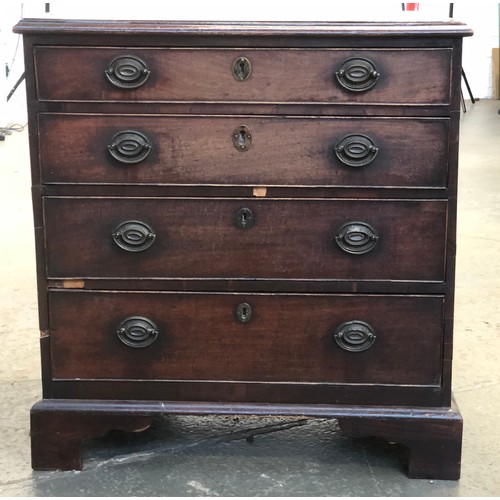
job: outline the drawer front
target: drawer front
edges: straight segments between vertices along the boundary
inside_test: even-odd
[[[214,117],[113,115],[109,116],[41,114],[40,119],[40,157],[43,183],[129,184],[134,183],[168,184],[275,185],[302,185],[400,187],[445,187],[447,180],[449,119],[327,118]]]
[[[439,385],[441,373],[441,353],[443,310],[443,298],[439,296],[426,297],[349,295],[207,294],[190,294],[115,292],[50,292],[51,359],[53,379],[126,379],[264,381]],[[248,320],[242,322],[238,313],[243,303],[247,309]]]
[[[448,104],[450,100],[451,49],[322,50],[302,49],[193,49],[38,47],[34,49],[38,96],[39,100],[86,101],[171,101],[341,103],[376,104]]]
[[[261,278],[337,280],[410,280],[443,282],[444,276],[446,201],[430,201],[226,199],[76,198],[45,198],[44,209],[47,252],[47,271],[49,277],[149,277],[251,279]]]

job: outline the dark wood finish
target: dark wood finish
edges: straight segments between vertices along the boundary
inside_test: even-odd
[[[432,281],[439,282],[444,279],[443,259],[445,239],[446,203],[439,201],[420,202],[412,201],[309,200],[203,199],[129,199],[45,198],[45,215],[48,257],[47,272],[49,277],[184,277],[240,279],[270,278],[303,279]],[[381,237],[373,250],[363,255],[351,255],[340,249],[334,240],[338,228],[348,221],[365,221],[374,227]],[[156,239],[149,249],[136,253],[123,250],[113,240],[112,233],[119,224],[128,220],[141,220],[156,231]],[[243,207],[249,207],[255,215],[255,225],[247,230],[236,226],[236,212]]]
[[[79,450],[82,440],[115,427],[137,431],[159,412],[334,416],[352,435],[378,435],[409,446],[411,477],[458,478],[462,417],[451,404],[451,379],[458,145],[462,37],[473,33],[461,23],[191,23],[183,22],[22,20],[14,30],[24,35],[37,261],[44,399],[32,409],[33,461],[34,468],[80,468]],[[151,71],[145,84],[133,90],[115,89],[104,73],[112,58],[123,54],[143,59]],[[350,220],[371,224],[380,238],[374,248],[363,256],[343,253],[332,238],[339,227]],[[380,74],[371,91],[350,92],[339,85],[334,73],[347,57],[368,58]],[[107,147],[115,133],[134,129],[150,139],[152,147],[144,161],[129,166],[111,158]],[[362,168],[340,164],[333,149],[341,138],[353,134],[368,136],[378,149],[376,159]],[[368,322],[378,336],[369,350],[348,353],[331,339],[339,323],[354,320]],[[114,244],[112,234],[119,224],[139,219],[156,234],[152,247],[134,255]],[[134,325],[148,316],[159,331],[157,340],[145,349],[126,346],[116,337],[117,324]],[[235,58],[247,56],[253,71],[240,82],[233,75]],[[253,226],[241,230],[234,215],[242,208],[251,209]],[[253,308],[251,322],[239,321],[235,309],[244,302]],[[231,135],[244,129],[245,138]]]
[[[345,281],[334,279],[327,280],[323,279],[319,280],[254,279],[240,278],[231,279],[215,278],[133,278],[133,287],[129,278],[105,278],[101,277],[95,278],[73,278],[47,279],[47,288],[64,289],[109,290],[128,290],[132,288],[137,291],[184,291],[188,290],[193,292],[209,290],[215,292],[239,292],[318,293],[367,293],[410,294],[444,294],[447,289],[447,283],[423,282],[390,281],[370,280],[353,280]]]
[[[119,380],[93,379],[91,380],[50,380],[46,382],[44,397],[51,398],[82,399],[111,399],[136,400],[138,393],[141,400],[156,401],[188,401],[192,403],[202,401],[223,401],[237,403],[244,401],[254,403],[269,403],[325,404],[364,405],[369,401],[374,401],[376,405],[386,405],[396,408],[402,406],[442,407],[443,396],[442,385],[430,385],[426,386],[402,385],[314,383],[300,383],[213,381]]]
[[[89,43],[95,38],[102,35],[133,36],[134,40],[142,35],[152,35],[158,38],[163,38],[173,34],[182,40],[181,35],[195,36],[199,39],[215,38],[220,35],[271,38],[279,35],[289,40],[293,37],[310,36],[316,37],[335,36],[341,40],[345,37],[356,37],[369,46],[364,39],[370,37],[381,38],[399,36],[403,40],[407,38],[443,37],[447,38],[471,36],[473,32],[465,24],[458,22],[361,22],[261,22],[241,22],[165,21],[103,20],[31,19],[27,18],[21,20],[14,28],[14,32],[26,35],[33,34],[43,35],[60,34],[86,36],[80,43]]]
[[[297,199],[318,198],[381,199],[385,198],[396,199],[447,199],[447,188],[409,188],[369,187],[303,186],[265,186],[203,185],[117,185],[51,184],[41,186],[40,191],[41,196],[95,196],[128,197],[172,197],[176,198],[195,197],[210,197],[219,198],[234,197],[238,198],[251,197],[260,198],[255,194],[260,188],[265,188],[267,198],[290,198]]]
[[[46,408],[42,401],[42,404],[36,405],[31,409],[31,430],[32,468],[39,470],[82,470],[81,452],[83,441],[89,438],[102,436],[110,430],[132,431],[136,432],[145,430],[150,426],[152,419],[149,415],[133,415],[129,413],[115,414],[104,414],[100,412],[79,412],[62,410],[58,408]]]
[[[409,415],[394,419],[388,418],[376,418],[354,417],[340,418],[339,423],[342,431],[352,437],[379,436],[389,441],[403,444],[407,447],[409,452],[408,461],[409,477],[423,479],[439,479],[458,480],[460,476],[463,423],[462,417],[454,404],[449,412],[441,414],[430,412],[426,415],[420,416]]]
[[[327,117],[347,115],[361,117],[387,117],[388,113],[393,117],[419,117],[440,118],[448,116],[455,109],[453,104],[431,105],[421,104],[417,105],[389,104],[356,104],[344,102],[314,103],[278,103],[226,102],[193,101],[183,102],[143,102],[81,101],[77,102],[65,101],[40,101],[36,104],[40,112],[51,112],[76,114],[80,113],[115,114],[160,114],[171,115],[175,114],[212,115],[235,115],[256,116],[269,115],[292,116],[320,116]]]
[[[420,50],[349,51],[345,50],[275,50],[207,49],[203,50],[161,49],[39,47],[34,51],[39,100],[100,101],[189,101],[240,102],[244,101],[267,102],[333,102],[364,103],[445,104],[449,103],[449,88],[451,51],[446,49]],[[133,91],[117,89],[107,82],[104,73],[110,62],[121,55],[133,55],[143,60],[151,71],[148,81],[140,88]],[[344,61],[353,57],[369,58],[381,74],[380,80],[369,92],[348,92],[336,82],[334,75]],[[235,60],[243,55],[251,61],[252,73],[246,81],[235,80],[232,70]],[[422,73],[426,75],[426,87],[420,85]]]
[[[371,187],[445,187],[447,183],[447,161],[448,119],[381,119],[309,118],[178,116],[71,115],[43,114],[39,116],[41,141],[40,156],[43,183],[138,184],[227,184],[299,186],[317,185]],[[151,153],[140,163],[126,165],[119,162],[110,155],[107,147],[115,134],[124,130],[133,130],[143,133],[152,143]],[[335,155],[334,148],[343,138],[353,133],[371,138],[379,151],[371,163],[363,167],[354,167],[343,164]],[[233,131],[244,125],[252,132],[252,143],[248,151],[237,151],[232,142]]]
[[[449,409],[436,409],[367,407],[323,405],[298,405],[244,404],[165,402],[146,402],[98,401],[52,400],[48,399],[36,404],[32,410],[32,438],[33,466],[40,469],[82,469],[80,449],[83,439],[97,435],[111,429],[138,430],[149,427],[152,416],[165,413],[202,415],[215,413],[231,415],[249,414],[266,416],[271,415],[283,416],[294,415],[328,418],[337,418],[344,432],[356,437],[375,435],[404,444],[410,448],[409,469],[410,478],[458,479],[460,475],[460,465],[462,426],[462,419],[456,406]]]
[[[130,293],[73,291],[69,292],[51,292],[49,300],[50,308],[52,373],[55,379],[160,379],[356,383],[426,385],[439,385],[441,370],[441,350],[443,297],[325,295]],[[377,337],[373,345],[364,352],[347,352],[335,343],[333,335],[339,324],[351,320],[362,320],[373,326]],[[123,344],[115,334],[121,320],[131,316],[144,316],[153,320],[160,330],[156,341],[148,347],[134,348]],[[241,323],[234,313],[240,303],[248,303],[253,310],[249,323]],[[427,325],[425,332],[420,329],[421,322]]]

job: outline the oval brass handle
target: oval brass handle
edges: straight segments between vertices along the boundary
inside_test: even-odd
[[[236,224],[239,228],[244,229],[248,229],[252,227],[255,223],[255,217],[251,209],[247,208],[248,207],[243,207],[236,212]]]
[[[370,348],[376,340],[376,335],[373,327],[364,321],[357,320],[353,320],[342,323],[336,330],[334,334],[334,341],[343,349],[350,352],[361,352]]]
[[[249,78],[250,74],[251,74],[252,68],[251,64],[248,58],[244,57],[240,57],[235,60],[233,67],[233,75],[237,81],[243,81]]]
[[[355,92],[362,92],[371,89],[377,82],[380,76],[373,62],[367,59],[358,57],[347,59],[335,73],[336,81],[345,89]]]
[[[344,165],[356,168],[365,166],[371,163],[377,156],[379,149],[371,138],[364,135],[352,134],[344,137],[338,142],[334,148],[335,155]]]
[[[252,314],[252,309],[251,305],[245,302],[239,304],[236,309],[236,316],[238,320],[242,323],[247,323],[251,320]]]
[[[156,235],[152,228],[147,224],[141,221],[129,220],[121,223],[112,233],[113,241],[121,248],[129,252],[141,252],[151,247],[154,242]]]
[[[111,84],[120,89],[135,89],[140,87],[145,84],[149,77],[151,72],[144,61],[137,56],[129,55],[122,55],[124,56],[119,56],[112,60],[104,71],[106,77]]]
[[[122,163],[129,164],[133,164],[141,162],[150,154],[152,147],[151,141],[149,140],[147,136],[140,132],[132,130],[126,130],[117,133],[113,137],[110,144],[107,147],[109,154],[115,159]]]
[[[352,254],[364,254],[371,251],[376,245],[379,239],[379,236],[375,229],[369,224],[365,222],[350,221],[344,224],[337,230],[334,238],[338,246],[347,253]]]
[[[159,332],[157,325],[150,319],[142,316],[130,316],[121,321],[116,331],[118,338],[127,346],[135,348],[143,348],[149,346],[157,339]]]

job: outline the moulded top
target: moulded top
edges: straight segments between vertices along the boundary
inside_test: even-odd
[[[14,33],[27,34],[51,34],[110,35],[220,35],[284,36],[288,35],[303,36],[334,36],[338,37],[359,36],[373,36],[377,37],[402,36],[462,37],[472,35],[473,31],[463,23],[453,21],[447,22],[295,22],[276,22],[246,21],[242,22],[226,21],[192,21],[177,21],[101,20],[45,19],[33,19],[27,18],[21,20],[13,29]]]

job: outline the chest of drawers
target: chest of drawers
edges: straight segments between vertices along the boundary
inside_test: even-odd
[[[32,456],[34,469],[81,469],[80,447],[83,440],[113,428],[136,430],[146,428],[157,413],[335,416],[348,435],[377,435],[410,447],[409,476],[456,479],[460,470],[462,419],[451,398],[451,372],[457,169],[462,37],[472,33],[462,24],[234,23],[113,22],[22,20],[14,31],[24,34],[38,275],[43,387],[43,399],[32,407]]]

